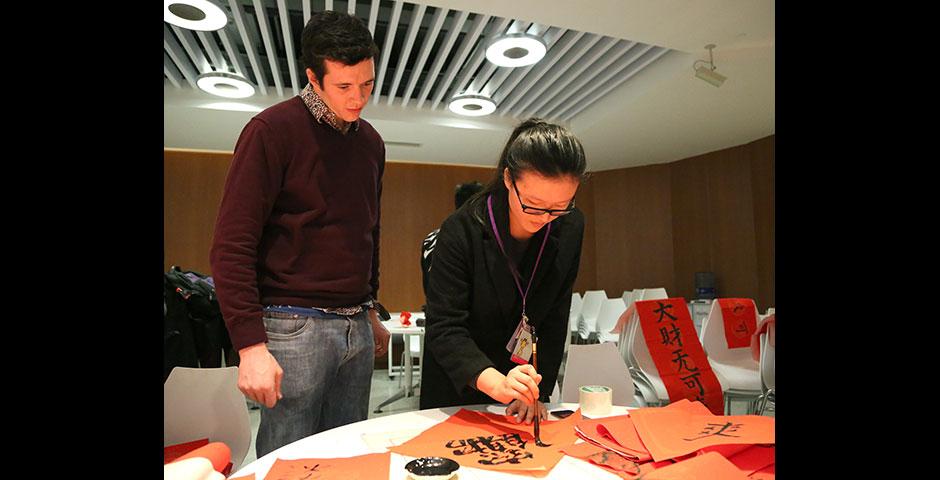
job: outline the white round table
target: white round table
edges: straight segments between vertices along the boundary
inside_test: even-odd
[[[277,459],[326,458],[351,457],[365,454],[386,452],[388,446],[405,442],[457,412],[460,407],[443,408],[408,412],[366,420],[325,431],[302,439],[275,450],[238,470],[230,478],[239,477],[254,473],[256,480],[262,480]],[[564,456],[544,479],[602,479],[619,480],[620,477],[582,460]],[[472,468],[461,465],[456,480],[514,479],[531,477]],[[392,452],[387,478],[393,480],[405,480],[409,478],[403,466],[414,458]],[[478,405],[462,407],[473,410],[487,411],[500,414],[505,413],[505,405]],[[550,411],[561,409],[577,410],[578,403],[545,404]],[[622,415],[632,408],[615,406],[608,416]]]

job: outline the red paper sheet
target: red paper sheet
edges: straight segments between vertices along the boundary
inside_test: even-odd
[[[754,333],[752,334],[750,342],[752,357],[755,361],[760,362],[760,336],[762,333],[769,332],[768,328],[771,323],[775,324],[775,314],[773,314],[760,321]],[[769,337],[768,338],[769,345],[775,347],[775,337],[768,333]]]
[[[576,429],[582,438],[600,447],[614,451],[626,456],[629,460],[642,463],[652,458],[637,434],[631,420],[627,415],[620,416],[586,420],[578,423]],[[624,442],[619,441],[610,434],[606,425],[610,425],[622,435]],[[632,429],[632,435],[628,431]]]
[[[635,310],[634,304],[632,304],[622,313],[613,329],[611,329],[610,333],[620,333],[632,316]]]
[[[631,412],[637,432],[655,461],[661,461],[686,455],[709,446],[731,444],[775,444],[775,418],[755,415],[727,416],[694,415],[682,409],[671,408],[647,408],[635,410]]]
[[[385,479],[389,477],[390,452],[342,458],[312,458],[291,460],[277,459],[263,480],[367,480],[379,478]]]
[[[181,456],[173,461],[181,461],[189,458],[200,457],[208,459],[213,464],[213,469],[226,475],[230,472],[232,465],[230,461],[231,457],[231,450],[224,442],[212,442],[193,450]]]
[[[748,480],[747,476],[742,473],[728,460],[716,452],[709,452],[662,468],[658,468],[648,474],[643,475],[643,480],[674,480],[678,479],[687,480],[712,480],[716,479],[727,480]]]
[[[751,299],[739,298],[722,298],[718,300],[722,314],[726,341],[729,349],[749,347],[752,334],[756,331],[756,323],[757,317],[755,305]]]
[[[749,478],[753,480],[775,480],[775,464],[772,464],[758,471],[751,474]]]
[[[726,456],[734,465],[746,475],[750,475],[775,463],[775,446],[771,445],[752,445],[731,456]]]
[[[588,443],[581,443],[563,448],[563,452],[568,455],[588,462],[599,466],[610,472],[618,475],[624,478],[634,478],[640,474],[640,464],[636,462],[626,459],[601,447]]]
[[[204,438],[188,442],[164,447],[164,464],[169,463],[190,452],[209,443],[208,438]]]
[[[701,402],[707,406],[712,413],[719,415],[724,414],[724,404],[721,386],[707,359],[704,349],[699,341],[688,309],[682,297],[660,300],[639,301],[635,303],[645,341],[671,401],[675,402],[684,398]]]
[[[563,456],[560,449],[575,442],[574,424],[581,419],[580,411],[561,421],[546,421],[540,423],[540,435],[544,443],[550,443],[552,447],[539,447],[534,444],[533,425],[517,424],[504,415],[497,415],[461,409],[446,420],[430,428],[414,438],[400,445],[389,448],[396,453],[413,457],[440,456],[451,458],[462,465],[475,468],[521,473],[546,474]]]

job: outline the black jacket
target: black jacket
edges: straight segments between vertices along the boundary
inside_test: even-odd
[[[420,405],[421,409],[495,402],[492,398],[469,385],[481,371],[491,366],[505,374],[517,365],[511,361],[506,346],[521,318],[522,302],[506,261],[494,237],[484,196],[469,202],[445,220],[438,235],[427,293],[426,333],[422,369]],[[554,387],[568,334],[568,320],[573,284],[578,272],[584,226],[584,214],[577,210],[555,220],[527,298],[527,315],[538,333],[538,369],[543,378],[539,386],[543,402],[547,400]],[[545,233],[545,227],[530,240],[521,262],[522,288],[525,289]],[[509,237],[507,191],[501,189],[493,194],[493,209],[504,244]]]

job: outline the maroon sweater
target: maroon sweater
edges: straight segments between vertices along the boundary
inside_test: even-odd
[[[234,348],[238,349],[267,341],[262,319],[263,305],[287,305],[307,307],[329,307],[352,306],[377,296],[381,183],[385,161],[385,151],[383,139],[368,122],[360,119],[358,131],[352,127],[345,136],[328,125],[317,122],[300,97],[294,97],[262,111],[248,122],[238,139],[224,189],[210,254],[210,263],[220,305]]]

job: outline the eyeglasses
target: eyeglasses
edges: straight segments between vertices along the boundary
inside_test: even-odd
[[[514,179],[512,179],[512,183],[523,212],[532,215],[540,215],[549,214],[556,217],[569,214],[575,207],[575,202],[574,198],[566,209],[544,209],[525,205],[522,200]]]

